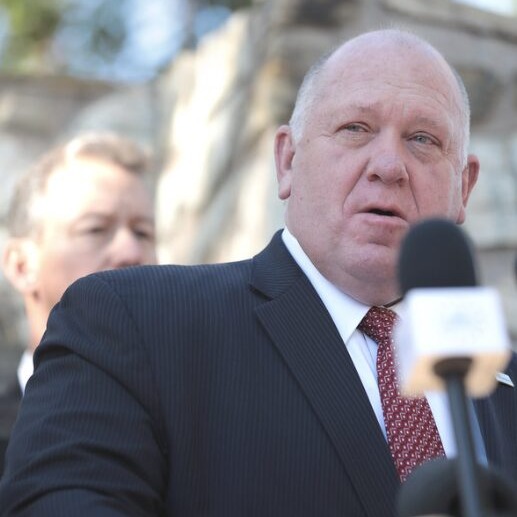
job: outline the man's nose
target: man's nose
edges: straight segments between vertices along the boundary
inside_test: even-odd
[[[367,168],[367,178],[371,181],[379,180],[386,184],[403,184],[408,178],[408,174],[406,166],[406,150],[403,141],[391,135],[387,135],[383,137],[378,137],[377,141],[373,143],[372,149]]]
[[[120,268],[135,265],[139,265],[148,263],[152,260],[149,256],[151,252],[150,249],[152,246],[147,240],[142,238],[130,228],[119,228],[114,234],[110,247],[110,267],[115,268]]]

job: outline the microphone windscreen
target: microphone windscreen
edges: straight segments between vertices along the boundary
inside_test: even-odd
[[[415,469],[401,486],[397,499],[397,517],[411,517],[433,515],[443,515],[460,517],[460,503],[454,462],[445,458],[438,458],[423,464]]]
[[[414,470],[401,487],[397,499],[397,517],[415,517],[439,515],[444,515],[454,517],[465,517],[461,501],[461,492],[458,482],[458,467],[456,459],[438,458],[425,463]],[[515,487],[499,471],[477,464],[481,500],[489,511],[489,515],[506,516],[517,516],[517,499]]]
[[[464,232],[452,221],[440,218],[432,218],[420,222],[411,227],[402,243],[398,263],[398,275],[400,288],[403,295],[412,288],[446,287],[471,287],[477,285],[472,249],[472,245]]]

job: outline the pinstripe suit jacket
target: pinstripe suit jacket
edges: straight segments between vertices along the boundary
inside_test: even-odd
[[[3,470],[5,452],[12,428],[16,419],[22,395],[21,389],[15,371],[12,378],[8,380],[6,389],[0,394],[0,477],[1,477]]]
[[[68,516],[173,516],[392,517],[399,483],[386,444],[363,387],[329,314],[277,235],[264,251],[249,261],[221,265],[140,267],[92,275],[73,284],[50,316],[48,329],[36,357],[36,372],[29,383],[8,452],[6,475],[0,489],[0,504],[6,515]],[[490,458],[517,480],[517,399],[512,389],[506,387],[481,405],[480,420]],[[516,362],[510,374],[517,378]]]

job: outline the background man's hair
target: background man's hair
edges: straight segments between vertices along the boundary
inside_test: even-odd
[[[65,168],[75,160],[80,159],[93,159],[117,166],[144,179],[148,174],[151,168],[151,159],[150,154],[147,150],[132,139],[110,132],[93,132],[83,134],[46,152],[37,162],[18,178],[7,212],[7,227],[9,234],[13,237],[25,237],[35,233],[38,227],[35,208],[39,200],[44,197],[48,179],[56,170]]]

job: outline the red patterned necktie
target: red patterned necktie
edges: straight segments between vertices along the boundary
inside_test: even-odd
[[[434,418],[426,398],[409,398],[400,396],[396,379],[393,351],[392,331],[397,315],[389,309],[372,306],[357,328],[378,343],[377,361],[376,362],[379,388],[389,447],[401,480],[405,480],[413,468],[430,459],[445,455],[444,451]]]

